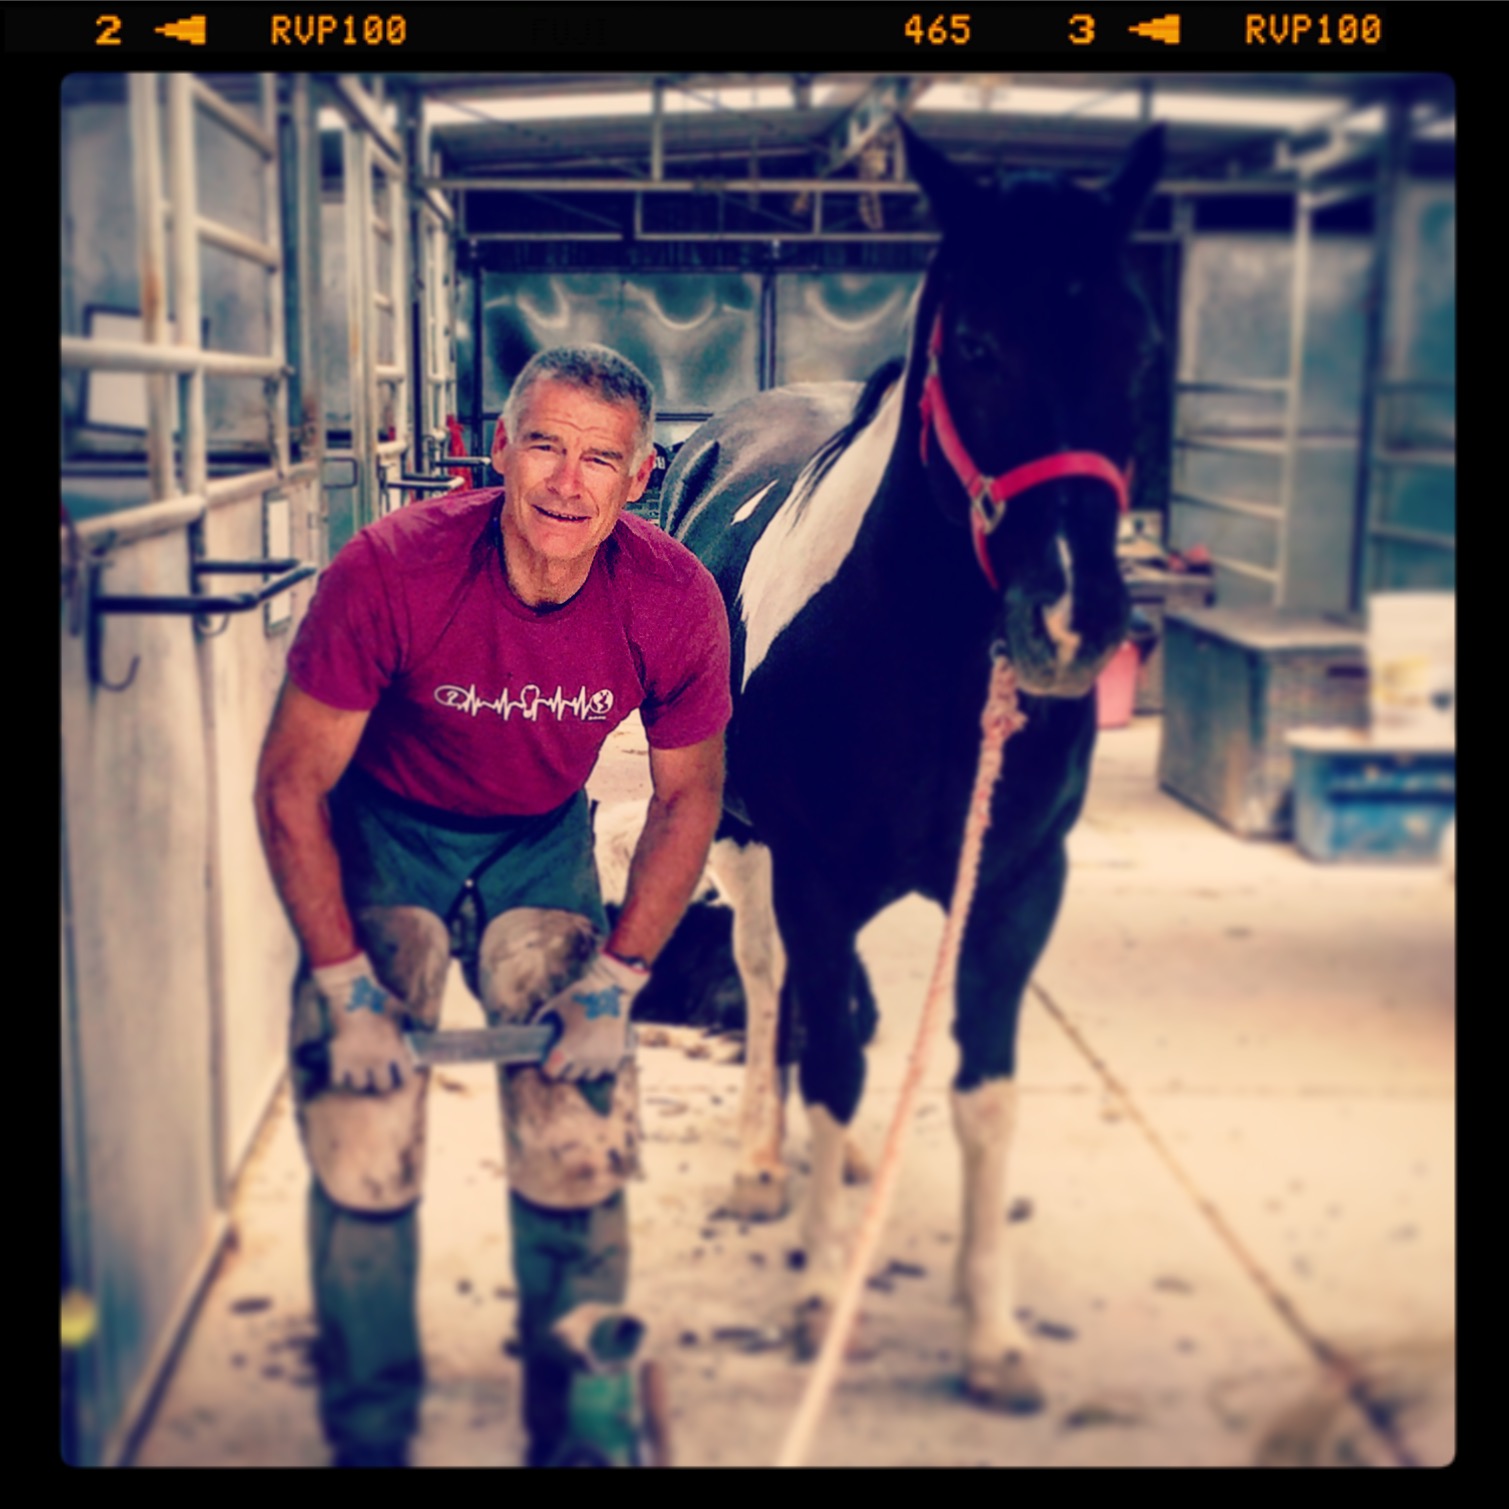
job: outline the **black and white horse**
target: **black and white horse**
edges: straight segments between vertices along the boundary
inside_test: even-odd
[[[1101,191],[1034,174],[985,189],[903,126],[908,162],[943,232],[918,295],[908,354],[859,385],[800,385],[757,395],[703,426],[681,449],[662,490],[662,523],[712,569],[730,609],[735,709],[728,735],[727,823],[713,860],[736,903],[735,951],[748,1000],[747,1072],[734,1207],[745,1215],[779,1215],[786,1205],[776,1019],[783,992],[799,1030],[799,1079],[813,1134],[813,1173],[804,1222],[805,1347],[818,1343],[839,1271],[833,1229],[846,1137],[862,1091],[868,990],[854,945],[859,930],[888,904],[914,891],[949,905],[975,768],[993,643],[1003,642],[1015,670],[1027,724],[1009,740],[957,972],[954,1032],[961,1055],[951,1101],[964,1164],[964,1226],[956,1278],[966,1313],[966,1384],[972,1396],[1015,1410],[1043,1403],[1002,1268],[1006,1160],[1015,1118],[1015,1046],[1021,997],[1050,934],[1066,881],[1065,838],[1082,809],[1096,729],[1094,680],[1127,633],[1130,608],[1114,551],[1119,512],[1127,507],[1139,392],[1159,343],[1152,316],[1127,267],[1129,233],[1162,168],[1162,131],[1145,132]]]

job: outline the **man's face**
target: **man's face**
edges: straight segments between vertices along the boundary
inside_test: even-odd
[[[631,403],[608,402],[582,387],[546,377],[536,381],[526,392],[518,422],[518,435],[504,435],[500,429],[494,441],[493,462],[506,483],[503,525],[509,544],[522,547],[530,563],[577,561],[589,557],[612,530],[624,505],[642,496],[653,467],[653,452],[636,468],[631,469],[639,415]]]

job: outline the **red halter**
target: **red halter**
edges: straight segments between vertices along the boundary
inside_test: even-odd
[[[939,369],[939,356],[942,346],[942,309],[935,318],[928,346],[928,366],[919,407],[921,419],[921,456],[926,463],[929,429],[936,428],[942,451],[971,499],[971,530],[976,557],[992,589],[1000,591],[986,548],[987,538],[1001,522],[1009,498],[1047,481],[1072,476],[1094,477],[1112,486],[1121,512],[1128,511],[1132,469],[1130,462],[1124,472],[1104,456],[1093,452],[1062,452],[1031,461],[994,477],[985,477],[975,465],[956,430],[944,396]]]

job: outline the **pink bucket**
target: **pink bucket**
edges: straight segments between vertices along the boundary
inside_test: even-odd
[[[1101,729],[1125,727],[1132,721],[1140,659],[1137,648],[1130,642],[1125,642],[1108,663],[1096,681],[1097,725]]]

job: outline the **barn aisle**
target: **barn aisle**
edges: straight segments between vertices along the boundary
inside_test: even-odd
[[[1454,1454],[1454,894],[1436,870],[1314,866],[1288,844],[1243,843],[1156,787],[1158,719],[1103,734],[1064,909],[1023,1018],[1020,1133],[1013,1161],[1010,1232],[1019,1249],[1017,1307],[1038,1343],[1049,1408],[1028,1419],[989,1415],[956,1395],[957,1323],[948,1299],[959,1183],[946,1097],[954,1050],[939,1044],[867,1301],[863,1356],[846,1367],[812,1459],[829,1465],[1049,1465],[1442,1464]],[[732,1166],[739,1071],[732,1042],[664,1028],[642,1052],[647,1181],[633,1189],[636,1303],[650,1322],[669,1373],[679,1463],[755,1466],[773,1461],[807,1376],[782,1349],[795,1223],[747,1226],[715,1214]],[[235,1199],[236,1246],[223,1260],[135,1457],[137,1465],[316,1465],[326,1460],[315,1417],[302,1227],[304,1174],[286,1096],[278,1097]],[[432,1103],[421,1306],[431,1381],[415,1465],[513,1465],[522,1453],[496,1096],[487,1069],[439,1074]],[[858,1137],[878,1154],[942,925],[937,908],[909,900],[876,919],[860,941],[883,1012]],[[632,722],[616,734],[591,784],[607,800],[645,792],[641,734]],[[455,978],[445,1023],[466,1026],[479,1016]],[[800,1195],[806,1131],[796,1113],[790,1139]],[[848,1214],[857,1221],[865,1190],[852,1188]]]

